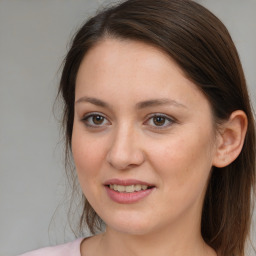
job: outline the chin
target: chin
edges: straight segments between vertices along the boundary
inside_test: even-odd
[[[139,235],[137,236],[149,234],[149,233],[154,232],[154,231],[156,227],[153,226],[154,221],[149,219],[145,217],[145,215],[137,213],[138,214],[132,214],[118,215],[116,214],[111,216],[111,218],[107,218],[105,222],[106,224],[107,229],[110,229],[115,231],[118,232],[129,235]]]

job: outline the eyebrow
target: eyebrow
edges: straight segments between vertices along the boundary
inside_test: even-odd
[[[140,109],[144,108],[157,106],[170,105],[177,107],[181,107],[186,108],[186,106],[174,100],[166,98],[161,98],[163,99],[154,99],[141,102],[140,102],[136,104],[136,108]]]
[[[95,105],[98,106],[105,108],[110,108],[110,105],[103,101],[99,99],[91,97],[83,97],[79,99],[74,103],[76,104],[84,102],[87,102]]]
[[[153,99],[140,102],[136,104],[136,108],[139,109],[147,108],[157,106],[171,105],[176,107],[180,107],[187,108],[186,106],[174,100],[166,98],[162,98],[160,99]],[[111,105],[99,99],[91,97],[86,97],[86,96],[77,100],[75,103],[76,104],[83,102],[87,102],[100,107],[111,109]]]

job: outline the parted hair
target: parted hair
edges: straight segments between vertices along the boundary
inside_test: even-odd
[[[64,60],[58,95],[63,98],[64,105],[63,114],[63,125],[66,142],[66,162],[71,154],[71,144],[74,114],[74,105],[75,85],[77,73],[82,60],[88,51],[97,43],[106,38],[137,40],[155,46],[162,50],[172,58],[184,72],[188,79],[192,80],[207,98],[210,103],[216,127],[223,122],[229,119],[232,112],[236,110],[242,110],[246,113],[248,120],[248,128],[242,151],[235,161],[223,168],[212,167],[202,211],[201,226],[202,237],[208,244],[223,256],[245,256],[245,247],[250,231],[252,209],[255,193],[255,121],[248,93],[244,74],[236,48],[227,29],[217,17],[205,8],[194,1],[186,0],[129,0],[107,8],[99,12],[84,23],[72,39],[70,48]],[[81,215],[80,228],[88,227],[93,234],[100,228],[101,219],[93,209],[84,197],[83,211]]]

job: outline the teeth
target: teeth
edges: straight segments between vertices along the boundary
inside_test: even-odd
[[[116,190],[120,192],[125,192],[125,187],[120,185],[118,185]]]
[[[125,192],[130,193],[136,191],[134,189],[134,185],[129,185],[131,186],[126,186],[125,188]]]
[[[135,191],[139,191],[143,188],[142,187],[141,185],[135,185]]]
[[[149,187],[146,185],[141,185],[139,184],[126,186],[114,184],[111,184],[110,187],[112,189],[119,192],[123,192],[130,193],[143,190],[145,190]]]

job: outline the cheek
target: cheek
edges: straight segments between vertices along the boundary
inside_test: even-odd
[[[81,139],[77,140],[73,140],[72,147],[72,152],[75,163],[77,170],[77,171],[90,172],[90,171],[96,164],[100,164],[99,160],[101,157],[101,153],[98,148],[97,145],[93,144],[88,144],[88,142],[84,142],[82,141],[84,140]]]
[[[191,194],[190,190],[196,193],[201,193],[205,186],[211,169],[213,148],[211,142],[212,135],[210,133],[200,132],[200,129],[189,129],[189,133],[184,132],[179,134],[174,134],[170,139],[165,141],[162,145],[158,145],[154,147],[154,152],[151,156],[152,164],[159,174],[167,192],[178,195],[185,197]]]
[[[97,178],[105,157],[103,146],[105,144],[100,140],[95,139],[91,136],[87,136],[83,129],[76,129],[75,126],[73,130],[72,143],[72,152],[77,173],[79,181],[83,191],[85,192],[86,188],[89,187],[99,181]]]

